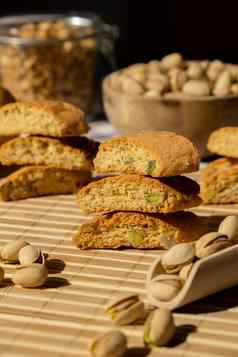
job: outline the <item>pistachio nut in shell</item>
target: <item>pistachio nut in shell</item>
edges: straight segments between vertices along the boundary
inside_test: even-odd
[[[31,265],[26,267],[23,267],[17,270],[16,271],[12,277],[12,280],[15,285],[18,285],[27,288],[32,288],[42,286],[45,282],[48,276],[48,272],[47,269],[44,264],[41,264],[35,263]]]
[[[139,298],[138,295],[134,295],[130,294],[132,295],[127,295],[116,299],[107,307],[106,312],[108,315],[112,320],[115,325],[127,325],[133,323],[138,320],[143,319],[145,315],[145,311],[144,304]]]
[[[38,262],[42,263],[43,259],[43,255],[39,247],[28,245],[20,249],[19,253],[18,254],[18,259],[21,265],[26,265],[24,266],[30,265],[36,262]]]
[[[228,215],[220,224],[218,230],[218,232],[222,233],[226,235],[234,242],[238,241],[238,216],[234,215]]]
[[[150,313],[145,323],[144,328],[144,341],[146,345],[153,346],[164,346],[171,340],[174,335],[175,331],[175,325],[173,316],[171,311],[167,309],[156,309]]]
[[[183,267],[180,271],[179,274],[179,278],[180,276],[181,280],[186,281],[191,272],[193,265],[193,263],[190,263],[184,266]]]
[[[122,357],[125,353],[127,349],[127,339],[125,335],[121,332],[119,331],[110,331],[99,337],[94,340],[92,344],[90,349],[92,356],[97,357]]]
[[[187,264],[193,261],[193,260],[195,256],[195,252],[194,243],[179,243],[170,248],[162,257],[161,261],[162,265],[166,271],[166,272],[170,273],[174,273],[179,271],[183,265]]]
[[[196,241],[195,246],[196,255],[198,258],[202,258],[208,256],[228,247],[232,245],[232,242],[227,235],[224,234],[219,232],[211,232],[206,234],[201,237]]]
[[[12,241],[3,246],[1,250],[1,258],[2,260],[7,262],[16,263],[18,260],[18,254],[21,248],[22,248],[28,245],[29,243],[22,239],[17,239],[19,240]]]
[[[156,299],[160,301],[169,301],[171,300],[178,294],[182,287],[182,282],[179,276],[177,275],[162,274],[152,280],[148,286],[148,293]]]
[[[172,53],[167,55],[162,58],[160,64],[161,64],[161,68],[165,70],[165,71],[175,67],[179,67],[183,65],[184,61],[182,55],[179,53]]]

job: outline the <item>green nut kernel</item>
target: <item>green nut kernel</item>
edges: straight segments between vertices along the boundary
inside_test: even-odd
[[[163,202],[165,198],[165,195],[162,191],[161,193],[155,194],[145,194],[145,200],[149,203],[158,205],[162,203]]]
[[[125,159],[124,163],[128,165],[129,164],[133,163],[134,162],[134,158],[130,157],[126,158],[128,159]]]
[[[144,238],[142,233],[140,233],[132,229],[128,231],[128,240],[131,244],[131,245],[136,247],[137,246],[141,244]]]
[[[154,160],[152,160],[148,162],[147,170],[147,174],[150,175],[151,175],[156,167],[156,161]]]

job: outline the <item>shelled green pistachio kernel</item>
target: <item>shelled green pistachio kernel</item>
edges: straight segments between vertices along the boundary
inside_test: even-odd
[[[6,262],[9,263],[14,263],[18,262],[18,254],[20,250],[21,249],[26,246],[30,244],[29,243],[22,239],[17,239],[19,240],[12,241],[3,246],[1,250],[1,259]]]
[[[195,248],[196,256],[199,258],[207,257],[208,256],[226,248],[232,245],[232,240],[226,235],[222,233],[216,232],[211,232],[204,235],[197,240],[195,244]]]
[[[164,346],[171,340],[174,335],[175,331],[175,325],[173,316],[170,310],[166,309],[156,309],[150,313],[145,323],[144,328],[144,341],[146,345],[151,346]]]
[[[141,233],[143,232],[139,232],[131,228],[128,232],[128,240],[133,247],[137,247],[138,246],[143,242],[144,238],[143,234]]]
[[[145,200],[149,203],[159,205],[165,200],[165,193],[163,192],[159,192],[161,193],[151,194],[153,193],[149,194],[145,194]]]
[[[151,281],[148,287],[148,293],[156,299],[160,301],[169,301],[173,299],[180,291],[182,287],[183,283],[179,276],[178,275],[168,274],[160,274],[155,278]]]
[[[48,272],[47,269],[44,264],[41,264],[35,263],[31,265],[26,267],[22,267],[17,270],[16,271],[12,278],[13,283],[22,287],[28,288],[32,288],[42,286],[45,282],[48,276]]]
[[[20,249],[18,256],[18,259],[21,265],[25,266],[30,265],[37,262],[38,263],[43,263],[43,255],[39,247],[28,245]]]
[[[92,344],[90,349],[92,356],[97,357],[122,357],[125,353],[127,349],[127,339],[125,335],[121,332],[119,331],[111,331],[102,335],[94,340]]]
[[[146,168],[146,172],[148,175],[152,175],[154,170],[156,167],[156,161],[154,160],[150,160],[148,163],[147,170]]]
[[[238,240],[238,216],[234,215],[229,215],[231,216],[227,216],[220,224],[218,230],[219,233],[222,233],[228,236],[233,242],[237,242]]]
[[[194,243],[179,243],[170,248],[162,257],[161,261],[162,265],[167,273],[175,273],[181,270],[182,267],[187,264],[193,261],[195,257],[195,250]]]
[[[138,295],[133,294],[135,295],[130,294],[130,295],[123,296],[119,298],[118,298],[114,301],[107,307],[106,312],[112,320],[115,325],[127,325],[144,318],[145,314],[144,303],[140,300]]]

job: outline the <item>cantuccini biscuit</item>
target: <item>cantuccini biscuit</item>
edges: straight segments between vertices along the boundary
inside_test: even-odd
[[[56,137],[73,136],[71,135],[77,136],[87,132],[88,130],[88,126],[85,120],[85,114],[78,108],[71,104],[58,101],[51,101],[41,100],[43,101],[31,102],[19,102],[7,104],[0,108],[0,136],[16,136],[24,133],[32,135],[39,135]]]
[[[202,172],[200,180],[201,197],[205,203],[238,203],[238,159],[225,158],[221,158],[209,164]]]
[[[81,210],[86,213],[114,211],[127,211],[150,212],[161,212],[163,213],[174,212],[199,205],[202,202],[198,195],[200,190],[199,185],[194,181],[184,176],[155,178],[129,174],[118,176],[108,177],[91,183],[79,190],[77,197],[78,204]]]
[[[96,249],[103,248],[101,249],[109,248],[114,249],[122,247],[132,247],[142,249],[149,249],[166,247],[167,248],[177,243],[184,242],[193,241],[197,239],[208,230],[207,220],[197,216],[190,212],[179,212],[165,215],[161,214],[154,214],[130,212],[117,212],[98,216],[80,226],[79,230],[73,238],[74,243],[81,249],[88,249],[92,248]]]
[[[127,136],[121,136],[106,140],[100,145],[98,153],[94,161],[95,171],[99,173],[126,173],[144,175],[149,175],[154,177],[169,176],[174,176],[198,170],[199,158],[199,154],[193,143],[188,139],[172,132],[162,131],[151,131],[149,132],[143,132],[135,135]]]
[[[91,176],[89,171],[74,171],[52,168],[45,166],[27,166],[20,169],[6,177],[0,180],[0,200],[7,201],[12,200],[16,200],[44,195],[62,194],[73,193],[77,191],[80,186],[89,182]]]
[[[234,158],[238,158],[238,127],[223,127],[213,132],[210,136],[208,140],[207,147],[210,152],[223,156],[231,157]]]
[[[0,146],[0,163],[3,165],[47,165],[51,167],[75,170],[90,170],[92,167],[92,162],[93,152],[86,151],[89,147],[90,140],[85,138],[85,140],[80,139],[77,144],[76,137],[72,142],[77,148],[69,146],[70,140],[65,139],[61,140],[51,138],[32,136],[25,137],[18,137],[7,142]],[[80,149],[80,142],[82,142],[83,149]]]

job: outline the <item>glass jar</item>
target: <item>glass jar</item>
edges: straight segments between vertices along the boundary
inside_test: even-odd
[[[56,14],[52,15],[32,15],[3,17],[0,21],[0,75],[3,86],[7,88],[17,100],[32,100],[51,99],[67,101],[79,106],[87,113],[91,111],[94,95],[94,79],[97,54],[101,50],[108,58],[113,66],[114,62],[114,48],[115,28],[104,23],[98,16],[90,14],[74,14],[68,16]]]

